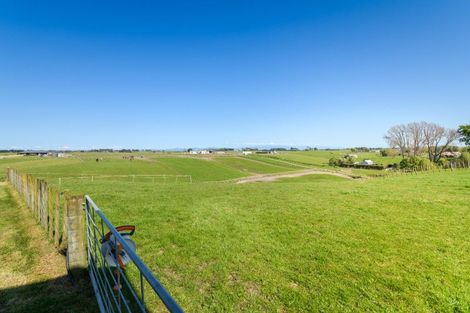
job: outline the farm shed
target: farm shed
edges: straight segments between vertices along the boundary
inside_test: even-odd
[[[18,153],[19,155],[30,156],[47,156],[49,152],[48,151],[40,150],[26,150]]]
[[[358,164],[362,165],[372,165],[375,163],[371,160],[364,160]]]

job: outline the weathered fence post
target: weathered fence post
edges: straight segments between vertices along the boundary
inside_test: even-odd
[[[48,204],[48,200],[47,185],[46,181],[41,179],[42,180],[38,180],[39,194],[40,202],[39,200],[40,216],[40,222],[43,228],[47,231],[48,231],[48,210],[47,208]]]
[[[54,195],[51,189],[50,188],[46,188],[47,196],[47,228],[48,236],[49,240],[53,241],[54,237]]]
[[[83,204],[83,196],[80,196],[65,194],[65,220],[67,232],[67,256],[68,268],[74,277],[82,276],[87,267],[87,261],[85,239],[85,230]]]
[[[60,235],[61,231],[60,226],[60,193],[56,192],[54,199],[53,206],[53,211],[54,217],[53,215],[54,223],[54,243],[56,247],[60,247],[59,246],[61,242],[60,239],[61,239]]]

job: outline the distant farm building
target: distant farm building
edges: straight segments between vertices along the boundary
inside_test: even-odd
[[[442,157],[449,158],[455,158],[460,157],[460,152],[456,152],[446,151],[442,153]]]
[[[26,150],[18,153],[19,155],[28,156],[50,157],[56,157],[63,158],[71,156],[70,154],[67,154],[63,152],[52,151],[38,150]]]
[[[18,154],[26,156],[39,156],[41,157],[48,156],[49,152],[48,151],[40,150],[27,150],[23,151],[18,153]]]
[[[242,151],[242,154],[245,155],[250,155],[254,153],[251,151]]]
[[[369,166],[367,165],[372,165],[375,163],[371,160],[364,160],[362,161],[358,164],[363,165]]]
[[[67,154],[63,152],[50,152],[46,155],[50,157],[66,158],[71,156],[71,154]]]
[[[206,150],[192,150],[191,149],[190,154],[210,154],[210,151]]]

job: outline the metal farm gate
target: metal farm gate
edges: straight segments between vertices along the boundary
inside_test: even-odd
[[[134,231],[134,227],[129,225],[114,227],[88,195],[85,200],[88,266],[91,282],[94,289],[98,304],[101,312],[147,312],[148,306],[163,309],[162,303],[170,312],[184,312],[181,308],[152,273],[135,252],[135,245],[130,238]]]

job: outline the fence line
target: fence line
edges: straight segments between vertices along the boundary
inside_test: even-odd
[[[84,235],[84,219],[82,210],[83,196],[79,195],[72,195],[66,192],[61,192],[56,188],[48,184],[45,180],[37,178],[29,174],[22,173],[7,167],[6,174],[7,179],[17,192],[26,205],[31,211],[41,226],[45,231],[49,240],[54,243],[55,247],[60,251],[66,252],[67,258],[68,270],[73,274],[78,277],[86,266],[86,252]]]
[[[184,312],[135,252],[125,234],[115,228],[93,201],[87,196],[69,194],[68,192],[61,192],[55,187],[48,184],[45,180],[37,178],[30,174],[22,173],[8,167],[6,171],[7,179],[30,210],[46,233],[48,238],[58,249],[66,252],[68,269],[74,278],[82,277],[87,269],[99,307],[101,313],[114,312],[147,312],[147,304],[157,304],[148,300],[157,296],[170,312]],[[133,283],[132,277],[138,279],[138,284]],[[104,249],[107,242],[108,250]],[[106,235],[105,230],[110,231]]]
[[[186,181],[192,184],[192,175],[170,175],[162,174],[160,175],[91,175],[69,176],[60,176],[58,179],[58,184],[60,185],[62,184],[62,180],[67,179],[78,179],[82,180],[87,179],[94,183],[95,179],[108,178],[129,178],[133,183],[138,179],[144,179],[150,183],[150,178],[152,183],[159,182],[155,179],[163,179],[163,183],[166,183],[171,180],[177,183],[182,181],[182,179],[186,179]]]
[[[20,173],[13,169],[8,168],[6,174],[7,179],[17,192],[43,228],[47,231],[49,239],[54,242],[57,248],[63,248],[64,244],[64,220],[59,219],[62,214],[59,212],[64,209],[60,205],[64,197],[60,192],[52,186],[48,186],[46,182],[40,179],[38,179],[29,174]]]
[[[385,177],[393,175],[416,175],[419,173],[432,173],[451,170],[449,171],[461,170],[470,168],[470,162],[463,160],[459,160],[455,161],[451,161],[442,165],[431,164],[433,166],[418,166],[411,168],[391,168],[385,169],[383,173],[372,175],[369,176],[373,177]]]
[[[192,175],[160,174],[128,174],[130,175],[117,174],[113,175],[109,174],[108,175],[102,174],[84,174],[68,176],[62,176],[56,173],[31,173],[29,174],[40,176],[48,175],[50,181],[54,175],[55,177],[53,178],[58,180],[58,184],[61,185],[63,180],[69,180],[78,179],[83,180],[88,179],[92,181],[92,183],[95,179],[108,178],[129,178],[133,183],[137,180],[148,182],[156,183],[161,182],[165,183],[170,182],[178,183],[183,181],[188,182],[192,185]]]

